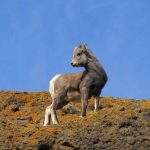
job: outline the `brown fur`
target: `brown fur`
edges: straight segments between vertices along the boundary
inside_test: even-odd
[[[88,99],[92,96],[96,97],[95,98],[95,110],[98,110],[99,101],[98,97],[101,93],[101,91],[105,85],[107,81],[107,75],[105,71],[102,66],[97,59],[86,45],[79,45],[79,46],[75,48],[72,63],[71,61],[72,66],[77,67],[85,67],[85,71],[83,73],[71,74],[65,74],[58,77],[54,83],[54,91],[55,95],[53,98],[53,102],[48,108],[47,106],[46,113],[47,115],[45,115],[46,120],[44,124],[46,126],[49,122],[48,116],[51,114],[53,123],[57,125],[58,121],[56,113],[56,109],[62,108],[62,107],[68,103],[64,100],[69,92],[75,91],[79,92],[81,98],[82,106],[82,110],[81,115],[82,117],[86,116],[86,111],[88,103]]]

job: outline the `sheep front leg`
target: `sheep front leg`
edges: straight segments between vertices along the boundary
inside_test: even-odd
[[[86,88],[82,88],[81,92],[81,96],[82,108],[81,117],[85,117],[86,116],[86,112],[88,104],[88,100],[89,90]]]

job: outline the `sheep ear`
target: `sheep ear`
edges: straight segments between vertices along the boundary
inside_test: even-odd
[[[81,50],[85,53],[87,51],[87,47],[86,44],[83,44],[83,50]]]
[[[90,58],[91,58],[91,52],[88,46],[87,45],[87,44],[82,45],[84,46],[83,52]]]
[[[80,48],[82,48],[82,45],[77,46]]]
[[[86,47],[88,47],[86,43],[83,45]]]

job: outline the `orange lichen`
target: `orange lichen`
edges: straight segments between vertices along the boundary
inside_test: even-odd
[[[47,131],[49,134],[55,134],[57,132],[56,128],[48,128]]]
[[[35,122],[39,119],[39,115],[36,113],[35,112],[32,116],[33,120],[33,122]]]
[[[29,107],[32,107],[33,105],[33,101],[32,103],[31,101],[27,103],[28,108]]]
[[[38,130],[37,129],[33,135],[36,137],[40,135],[42,133]]]
[[[23,117],[27,114],[23,111],[18,111],[14,113],[14,115],[19,117]]]
[[[38,140],[37,139],[33,139],[29,142],[33,145],[34,145],[38,144]]]
[[[73,124],[73,121],[80,119],[80,115],[76,114],[70,114],[63,116],[59,117],[60,121],[60,123],[72,122]]]

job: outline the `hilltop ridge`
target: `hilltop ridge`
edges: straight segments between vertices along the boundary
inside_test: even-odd
[[[97,113],[93,111],[94,107],[94,99],[89,100],[89,104],[86,118],[80,118],[81,103],[79,99],[78,99],[64,107],[62,110],[58,110],[57,113],[60,121],[60,125],[52,125],[45,127],[43,125],[43,121],[46,107],[51,104],[51,98],[48,92],[22,92],[2,91],[0,94],[0,149],[5,150],[5,149],[28,150],[43,150],[55,149],[66,150],[78,150],[93,149],[97,150],[106,149],[110,150],[115,149],[122,150],[120,149],[127,150],[133,149],[144,150],[150,150],[150,101],[146,100],[123,99],[119,98],[105,97],[100,97],[100,109]]]

